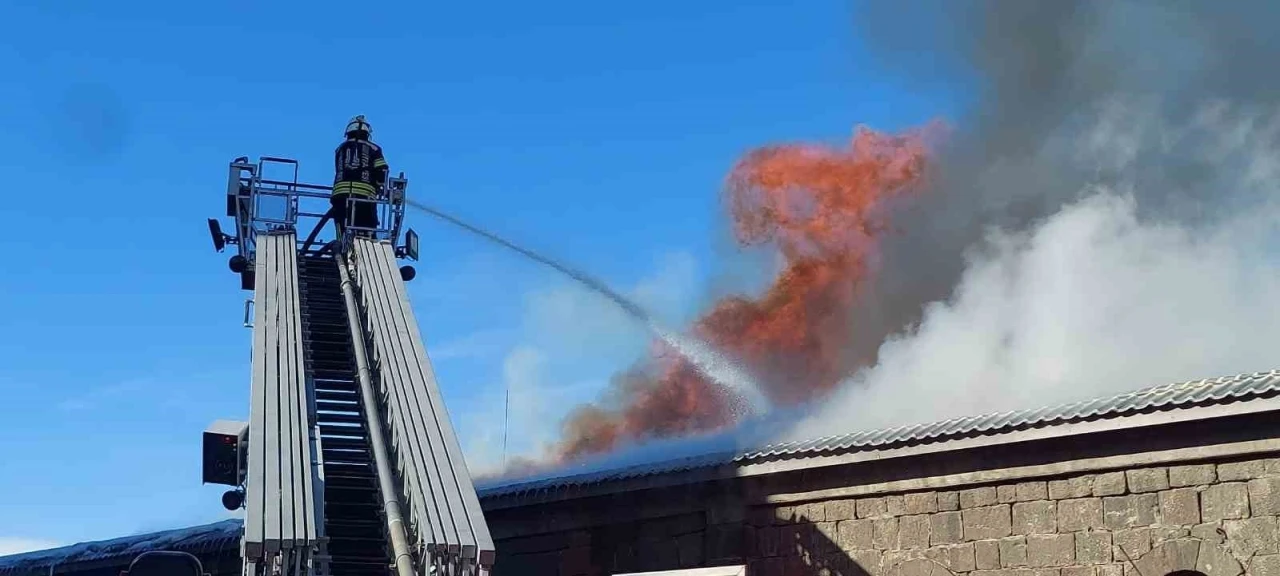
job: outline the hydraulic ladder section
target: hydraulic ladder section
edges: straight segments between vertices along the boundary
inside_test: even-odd
[[[328,573],[337,576],[385,576],[388,572],[389,550],[379,504],[376,474],[371,455],[368,430],[356,380],[356,366],[352,349],[352,339],[335,260],[332,256],[309,254],[300,259],[299,280],[302,286],[303,328],[306,352],[306,369],[314,388],[316,415],[321,440],[324,477],[323,503]]]
[[[478,569],[488,573],[494,561],[494,545],[452,424],[429,361],[416,320],[409,304],[403,279],[395,263],[395,248],[388,242],[355,237],[349,255],[359,293],[359,303],[374,378],[383,401],[386,422],[413,529],[417,539],[418,555],[438,573],[452,575],[474,574]]]
[[[300,296],[297,281],[296,239],[291,232],[258,235],[258,266],[261,272],[255,276],[251,402],[245,482],[246,521],[242,541],[242,555],[247,575],[270,574],[276,571],[298,572],[310,569],[312,547],[322,534],[317,528],[315,450],[309,397],[304,376]]]

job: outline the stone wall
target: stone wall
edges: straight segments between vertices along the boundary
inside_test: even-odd
[[[1280,576],[1280,458],[1139,468],[984,485],[957,486],[944,490],[873,494],[859,498],[795,502],[788,505],[748,505],[711,501],[700,511],[644,520],[625,520],[633,511],[622,507],[613,512],[616,521],[534,536],[499,539],[496,576],[527,574],[578,576],[746,563],[751,576],[821,575],[826,576],[929,576],[953,574],[976,576],[1161,576],[1185,569],[1213,576],[1239,575]],[[645,499],[637,494],[633,507],[643,507]]]

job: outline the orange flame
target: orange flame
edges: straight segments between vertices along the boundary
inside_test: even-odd
[[[725,192],[737,242],[744,247],[767,245],[775,248],[786,264],[765,294],[755,299],[737,295],[723,299],[695,323],[694,333],[744,363],[758,378],[772,403],[789,405],[810,400],[827,392],[856,368],[842,353],[851,339],[850,312],[872,267],[868,261],[876,249],[876,238],[885,231],[884,201],[919,188],[925,172],[927,143],[941,126],[935,123],[896,136],[858,127],[847,150],[808,144],[768,146],[747,153],[728,174]],[[611,450],[624,442],[648,438],[672,437],[720,428],[735,423],[739,398],[701,375],[691,364],[658,343],[650,357],[613,377],[610,407],[590,403],[575,410],[566,421],[558,456],[563,460]]]

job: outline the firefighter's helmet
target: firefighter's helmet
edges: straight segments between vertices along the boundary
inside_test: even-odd
[[[372,137],[372,128],[363,115],[357,115],[349,121],[346,127],[345,133],[346,137],[359,136],[366,138]]]

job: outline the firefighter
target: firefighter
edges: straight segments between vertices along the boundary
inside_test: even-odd
[[[379,146],[371,141],[372,129],[362,114],[348,121],[345,132],[345,140],[335,150],[335,178],[330,200],[332,214],[341,236],[350,216],[350,224],[356,227],[372,229],[378,227],[377,205],[373,202],[389,174],[389,167]],[[348,198],[367,201],[351,202],[352,214],[348,214]],[[366,230],[359,232],[363,235],[371,233]]]

